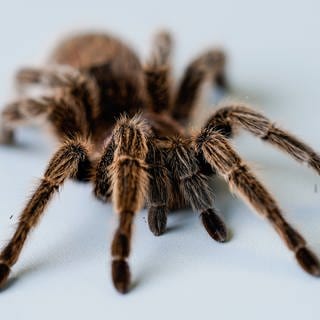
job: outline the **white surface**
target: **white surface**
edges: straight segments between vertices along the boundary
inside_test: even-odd
[[[41,223],[31,237],[19,261],[14,268],[9,287],[0,293],[0,317],[7,320],[20,319],[166,319],[320,319],[319,305],[320,281],[303,273],[271,227],[256,216],[238,200],[228,195],[224,186],[218,188],[217,205],[233,235],[229,243],[221,245],[212,241],[203,229],[196,214],[189,211],[169,216],[169,233],[158,238],[153,237],[147,228],[145,211],[137,216],[131,261],[134,289],[124,297],[114,291],[110,278],[110,258],[109,247],[117,221],[110,206],[105,206],[93,198],[90,187],[69,182],[54,200]],[[141,52],[146,53],[151,33],[159,27],[168,27],[174,31],[177,42],[176,64],[178,73],[194,54],[213,44],[224,45],[230,56],[229,73],[234,92],[232,97],[256,104],[270,117],[282,124],[319,150],[320,79],[319,7],[315,1],[198,1],[183,5],[169,1],[133,1],[126,3],[122,1],[60,1],[48,2],[34,1],[12,1],[2,4],[0,15],[1,58],[0,63],[0,99],[2,104],[10,98],[10,88],[14,70],[22,65],[40,64],[47,50],[61,34],[79,29],[96,28],[112,30],[130,40]],[[320,256],[320,194],[319,179],[312,171],[298,165],[292,160],[269,147],[246,135],[236,140],[242,155],[253,164],[281,204],[289,220],[302,231],[316,252]],[[8,239],[25,201],[43,171],[53,149],[38,131],[20,130],[18,148],[0,147],[0,240],[2,244]]]

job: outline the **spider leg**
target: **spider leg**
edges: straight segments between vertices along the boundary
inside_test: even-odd
[[[227,230],[224,223],[217,214],[215,209],[212,204],[213,195],[208,183],[207,176],[201,173],[194,150],[188,141],[184,141],[181,139],[172,139],[168,149],[167,160],[169,165],[172,170],[176,184],[180,186],[181,191],[185,198],[191,205],[194,211],[200,212],[202,222],[206,230],[213,239],[219,242],[225,242],[227,239]]]
[[[150,179],[149,184],[149,188],[147,197],[148,217],[148,223],[150,229],[154,235],[158,236],[164,233],[167,223],[167,217],[169,210],[169,205],[172,200],[171,197],[171,183],[168,170],[165,166],[164,155],[164,151],[157,147],[156,141],[149,140],[148,145],[148,152],[146,160],[148,167],[148,171]]]
[[[144,68],[145,75],[147,88],[151,101],[153,111],[159,113],[168,111],[171,107],[171,99],[172,94],[170,74],[171,70],[170,59],[172,48],[172,42],[171,35],[167,32],[163,31],[156,34],[154,41],[152,50],[151,55]]]
[[[87,121],[90,122],[97,114],[99,110],[99,89],[94,79],[88,75],[73,68],[68,66],[54,66],[56,67],[39,69],[35,68],[24,68],[17,72],[16,76],[16,80],[18,87],[25,87],[34,84],[45,86],[53,89],[62,90],[62,95],[81,101],[82,108],[86,115]]]
[[[191,62],[187,68],[182,78],[177,91],[172,112],[172,116],[177,120],[181,122],[187,122],[198,99],[202,85],[208,78],[213,78],[220,87],[226,88],[226,83],[224,74],[225,56],[222,51],[215,49],[204,53]]]
[[[149,184],[149,188],[147,196],[148,220],[149,227],[153,234],[158,236],[165,232],[169,203],[170,201],[169,188],[171,181],[169,180],[168,171],[165,167],[163,156],[163,153],[152,140],[148,140],[148,153],[146,158],[146,162],[148,166],[148,172],[150,179]],[[94,181],[94,193],[97,198],[103,201],[107,202],[110,198],[112,194],[111,185],[111,179],[110,175],[111,165],[113,161],[115,148],[114,136],[112,136],[108,142],[95,170]]]
[[[148,65],[151,66],[157,67],[166,66],[170,64],[171,56],[172,55],[173,41],[172,36],[169,31],[167,31],[163,30],[155,34],[153,41],[151,53],[148,61]]]
[[[29,233],[37,224],[44,212],[49,202],[60,187],[64,183],[66,179],[73,177],[77,174],[78,168],[81,163],[88,161],[88,154],[86,144],[78,140],[66,142],[54,155],[51,160],[38,187],[22,212],[19,219],[18,225],[13,236],[7,245],[3,249],[0,254],[0,286],[4,285],[10,273],[10,269],[17,261]]]
[[[299,162],[306,163],[320,174],[320,156],[309,146],[291,134],[279,128],[263,115],[243,105],[236,105],[234,106],[229,106],[219,109],[210,119],[207,124],[207,128],[213,128],[227,137],[231,136],[234,129],[239,127],[244,129],[277,147],[290,155]]]
[[[6,105],[4,109],[1,111],[0,118],[0,144],[12,144],[14,141],[14,130],[16,127],[28,124],[31,122],[42,122],[47,117],[51,110],[50,102],[45,99],[26,99],[11,103]]]
[[[74,83],[80,80],[80,73],[75,69],[71,67],[67,66],[56,66],[52,68],[34,68],[30,67],[21,68],[16,74],[15,79],[18,86],[40,85],[53,88],[61,88],[70,87],[74,86]]]
[[[145,123],[138,116],[131,119],[123,117],[117,123],[113,133],[115,144],[114,158],[110,169],[110,173],[112,184],[112,198],[115,210],[119,215],[119,224],[114,236],[111,249],[113,258],[112,265],[112,276],[114,285],[117,290],[122,293],[126,293],[129,289],[130,281],[130,272],[127,260],[130,253],[130,245],[134,215],[143,207],[148,189],[148,179],[147,165],[145,161],[148,151],[147,142],[147,138],[149,134],[149,129]]]
[[[15,128],[33,123],[37,123],[37,124],[45,122],[51,113],[52,111],[52,107],[56,102],[53,97],[44,97],[36,99],[22,99],[18,101],[7,104],[1,112],[0,117],[0,144],[12,144],[14,141],[14,134]]]
[[[315,276],[320,276],[320,265],[317,258],[306,246],[306,241],[286,220],[283,216],[276,202],[264,186],[258,180],[232,147],[227,139],[218,132],[209,127],[205,127],[195,141],[195,148],[197,152],[201,154],[204,158],[227,182],[232,189],[236,191],[238,195],[248,203],[260,214],[268,220],[286,244],[289,249],[294,252],[298,262],[305,271]]]
[[[111,186],[110,167],[113,161],[114,157],[115,148],[116,148],[114,136],[112,135],[107,143],[103,153],[95,169],[94,178],[93,176],[94,182],[94,195],[99,199],[105,202],[109,201],[112,194]]]
[[[1,117],[2,128],[4,135],[1,140],[4,140],[7,135],[12,136],[16,127],[32,123],[49,123],[62,142],[66,139],[73,139],[76,135],[85,136],[88,134],[88,125],[84,113],[80,111],[79,101],[77,101],[67,96],[63,97],[48,96],[46,97],[23,99],[9,104],[2,110]]]
[[[6,145],[10,145],[14,143],[14,131],[11,127],[6,124],[6,122],[1,119],[0,122],[0,144]]]
[[[48,86],[57,90],[51,95],[38,98],[25,98],[9,104],[4,108],[1,114],[0,127],[0,143],[12,143],[14,136],[14,128],[26,124],[47,121],[53,126],[57,135],[63,141],[67,138],[73,138],[75,133],[88,134],[90,129],[90,125],[98,112],[99,104],[99,91],[94,80],[88,76],[78,71],[68,67],[58,67],[54,69],[22,69],[17,75],[17,81],[20,86],[37,83]]]

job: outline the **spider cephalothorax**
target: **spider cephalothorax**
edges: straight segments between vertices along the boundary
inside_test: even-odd
[[[262,139],[276,146],[320,173],[320,158],[310,147],[276,126],[261,114],[243,105],[231,105],[217,110],[196,135],[189,135],[186,125],[189,121],[202,84],[208,79],[221,88],[226,88],[224,72],[225,56],[220,50],[210,50],[196,58],[187,68],[176,90],[172,88],[170,67],[171,37],[167,32],[160,32],[155,38],[152,53],[148,62],[143,65],[133,51],[117,39],[105,34],[84,34],[67,39],[56,49],[48,66],[40,69],[22,69],[17,74],[17,83],[24,92],[31,85],[45,86],[51,91],[48,95],[37,98],[22,98],[6,106],[1,115],[1,142],[6,143],[14,142],[14,127],[41,120],[52,128],[62,145],[53,156],[35,192],[23,211],[14,235],[0,254],[0,285],[5,284],[11,269],[17,260],[27,237],[42,215],[49,201],[66,179],[72,178],[93,183],[95,196],[104,201],[112,201],[119,216],[119,226],[115,233],[112,245],[112,276],[115,287],[121,292],[127,292],[130,284],[130,272],[128,264],[133,220],[136,213],[146,204],[148,211],[148,220],[151,231],[157,236],[165,232],[168,210],[190,206],[200,214],[204,227],[212,238],[220,242],[227,241],[227,229],[212,204],[213,199],[208,180],[215,172],[225,178],[229,186],[271,223],[306,272],[316,276],[320,276],[320,266],[316,257],[306,246],[306,241],[284,218],[276,202],[232,147],[229,141],[235,127],[243,128]]]

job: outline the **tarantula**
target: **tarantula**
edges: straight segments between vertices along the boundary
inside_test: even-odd
[[[13,237],[3,249],[0,255],[0,284],[4,285],[10,273],[10,269],[16,262],[30,231],[35,227],[53,196],[68,178],[93,183],[94,195],[105,202],[111,200],[119,217],[119,224],[114,236],[111,248],[112,258],[112,277],[115,288],[122,293],[128,292],[130,284],[129,256],[133,221],[136,213],[146,204],[148,211],[148,225],[155,235],[161,235],[166,229],[167,215],[170,210],[190,206],[199,213],[205,229],[214,240],[221,242],[227,241],[227,230],[212,203],[213,196],[209,186],[209,177],[216,173],[224,178],[231,188],[260,214],[270,222],[305,271],[314,276],[320,276],[320,265],[314,254],[307,248],[305,239],[287,222],[275,200],[234,149],[229,141],[236,128],[242,128],[288,153],[296,160],[307,164],[320,174],[320,157],[312,148],[276,126],[266,117],[244,105],[229,105],[218,110],[211,116],[198,134],[190,134],[186,126],[189,121],[203,82],[208,79],[221,88],[227,88],[225,73],[225,54],[216,48],[203,53],[190,63],[176,89],[173,89],[171,78],[171,61],[172,41],[169,32],[160,32],[155,37],[150,57],[144,65],[128,46],[110,35],[97,33],[76,35],[63,41],[54,51],[48,66],[40,69],[28,68],[18,71],[16,79],[20,88],[27,89],[32,85],[39,85],[48,89],[47,95],[36,98],[23,98],[7,105],[1,113],[1,143],[13,143],[15,127],[40,120],[50,126],[62,144],[53,156],[36,190],[21,214]]]

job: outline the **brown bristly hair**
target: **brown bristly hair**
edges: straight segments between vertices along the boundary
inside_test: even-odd
[[[50,57],[54,64],[41,68],[25,68],[19,71],[16,78],[19,87],[27,96],[6,105],[0,116],[0,143],[13,143],[16,128],[31,123],[44,123],[50,127],[60,143],[35,191],[22,212],[15,232],[0,254],[0,286],[5,284],[11,268],[17,261],[30,231],[37,225],[50,201],[68,178],[92,183],[94,195],[104,202],[111,201],[118,216],[118,225],[111,245],[112,263],[112,277],[115,288],[123,294],[130,289],[131,275],[129,264],[134,218],[143,207],[147,207],[149,228],[157,237],[166,231],[168,211],[190,206],[201,218],[204,228],[213,239],[219,242],[228,240],[227,228],[214,205],[213,191],[209,186],[209,178],[216,173],[224,178],[232,191],[236,193],[273,226],[304,270],[314,276],[320,276],[320,265],[316,256],[311,252],[302,236],[289,223],[271,194],[237,153],[230,143],[236,128],[242,128],[290,155],[296,160],[309,166],[320,174],[320,157],[313,149],[289,133],[281,129],[260,113],[245,105],[233,104],[218,109],[208,120],[201,131],[192,135],[186,125],[191,119],[203,82],[208,81],[223,89],[228,87],[225,72],[226,55],[221,50],[213,49],[200,54],[187,67],[179,83],[175,87],[172,77],[171,57],[173,48],[173,40],[168,32],[163,31],[155,35],[150,56],[144,64],[130,47],[115,37],[102,33],[92,33],[75,35],[61,42]],[[34,98],[28,98],[28,90],[31,85],[50,88],[50,94]]]

